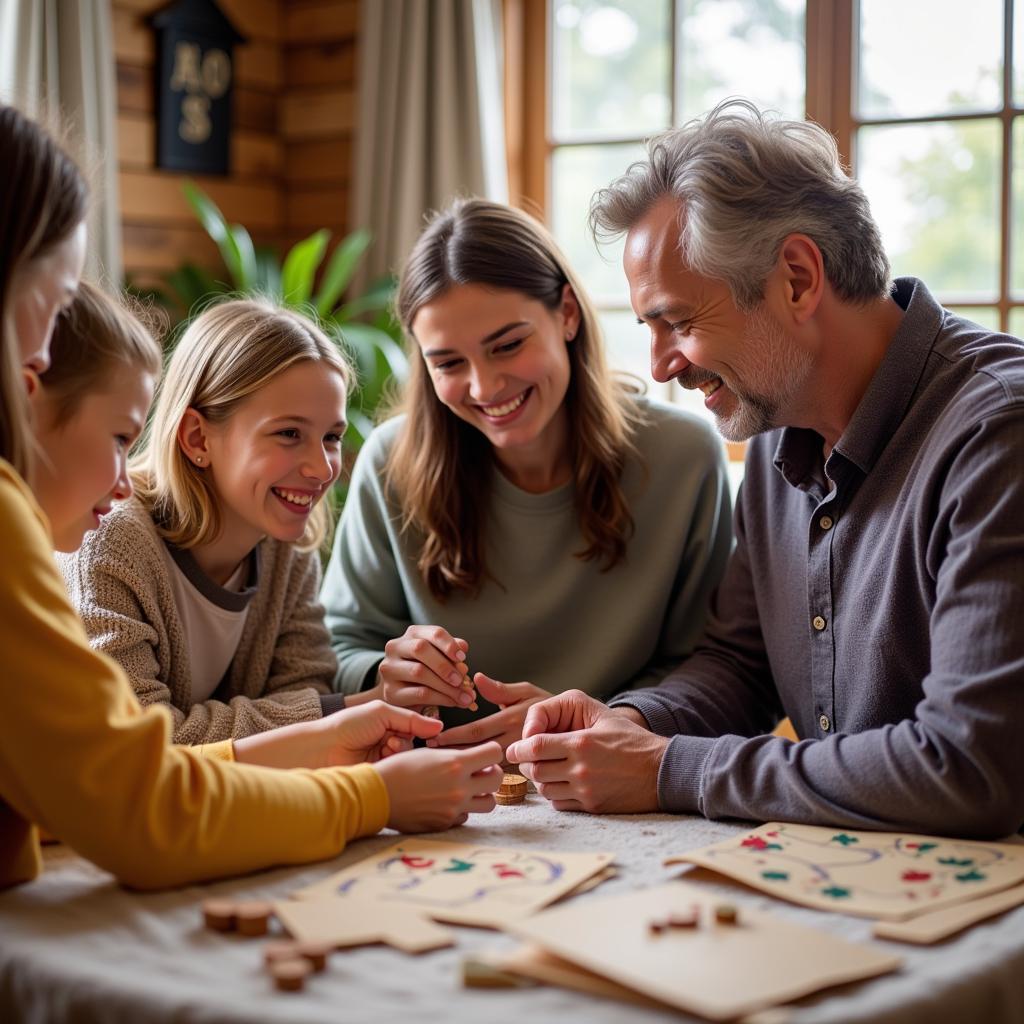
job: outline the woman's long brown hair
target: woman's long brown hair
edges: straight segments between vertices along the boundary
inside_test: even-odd
[[[413,338],[411,326],[421,308],[457,285],[478,284],[517,292],[537,300],[553,311],[560,308],[564,287],[568,283],[580,305],[581,319],[576,337],[568,344],[570,379],[566,396],[577,515],[585,547],[575,554],[583,560],[598,559],[605,570],[623,559],[634,524],[620,481],[639,412],[631,397],[637,389],[609,372],[595,312],[554,240],[541,224],[521,211],[481,199],[461,199],[433,217],[413,248],[401,275],[396,302],[397,313],[411,347],[411,372],[396,409],[407,417],[387,463],[387,480],[403,511],[403,528],[419,535],[418,567],[432,594],[442,602],[458,591],[477,595],[487,576],[484,533],[494,470],[493,450],[486,436],[452,414],[438,399],[424,361]]]
[[[69,237],[86,215],[88,196],[86,182],[74,162],[39,125],[10,106],[0,104],[0,279],[0,454],[26,479],[30,479],[33,445],[28,416],[27,399],[13,318],[12,283],[18,271],[33,260],[43,256]]]

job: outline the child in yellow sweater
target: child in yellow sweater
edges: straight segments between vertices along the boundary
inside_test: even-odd
[[[9,106],[0,108],[0,305],[0,647],[6,656],[0,691],[5,713],[0,719],[0,888],[30,879],[40,871],[37,827],[42,826],[130,885],[151,888],[334,856],[350,838],[373,833],[386,824],[404,830],[435,830],[463,820],[469,812],[490,810],[500,778],[499,746],[466,751],[410,751],[370,764],[286,772],[228,763],[239,753],[231,742],[193,749],[171,746],[167,712],[140,707],[119,667],[90,648],[52,561],[52,538],[27,481],[37,478],[25,389],[36,393],[49,364],[49,345],[55,316],[74,298],[84,261],[87,191],[77,168],[40,128]],[[371,751],[392,733],[428,735],[436,725],[400,718],[369,703],[353,732],[356,743]],[[279,744],[271,732],[261,737],[264,762],[284,764],[301,744],[290,729]]]

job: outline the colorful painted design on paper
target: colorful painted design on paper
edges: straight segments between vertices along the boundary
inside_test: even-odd
[[[413,838],[399,842],[388,849],[295,894],[299,899],[353,897],[414,906],[439,920],[483,923],[533,911],[554,901],[611,863],[611,853],[556,853],[434,841]]]
[[[336,886],[335,895],[371,894],[383,899],[400,894],[402,901],[433,907],[459,907],[494,899],[521,899],[525,891],[552,886],[564,875],[564,867],[557,860],[525,851],[511,851],[485,847],[467,848],[457,857],[428,858],[404,854],[399,846],[393,855],[379,861],[372,871],[343,880]]]
[[[668,860],[695,863],[798,903],[872,917],[905,918],[1014,885],[1024,879],[1024,845],[842,830],[772,823],[722,843]]]

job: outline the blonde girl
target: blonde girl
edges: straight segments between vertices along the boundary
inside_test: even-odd
[[[308,318],[260,299],[224,301],[203,312],[188,328],[171,357],[155,405],[151,427],[132,466],[136,495],[111,511],[75,554],[60,559],[65,580],[95,648],[113,657],[124,668],[141,703],[166,705],[173,715],[175,742],[200,743],[246,737],[280,726],[318,719],[345,706],[346,698],[331,692],[335,663],[318,598],[320,576],[317,550],[328,526],[327,495],[340,474],[346,395],[352,372],[337,347]]]

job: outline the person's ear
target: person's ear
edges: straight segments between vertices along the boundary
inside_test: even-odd
[[[802,234],[792,234],[784,240],[773,276],[776,280],[781,311],[795,326],[802,326],[813,317],[822,300],[827,282],[821,251],[813,240]]]
[[[203,415],[190,406],[185,412],[178,426],[177,433],[177,439],[180,448],[190,462],[201,469],[207,468],[210,464],[210,455],[208,443],[208,423]]]
[[[563,286],[560,310],[563,320],[565,341],[569,342],[574,340],[579,330],[582,315],[579,302],[571,286],[567,283]]]

